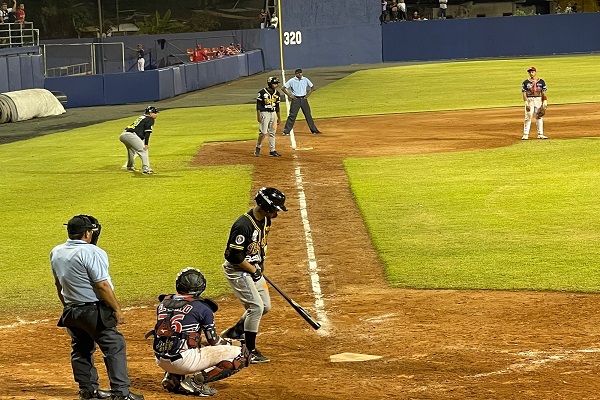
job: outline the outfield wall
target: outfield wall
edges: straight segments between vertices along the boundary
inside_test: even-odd
[[[44,83],[43,70],[43,62],[40,55],[34,55],[20,54],[10,56],[0,57],[0,75],[3,79],[0,79],[0,93],[30,89],[43,88]]]
[[[600,13],[579,13],[575,14],[560,14],[514,17],[454,19],[389,23],[382,26],[382,54],[384,62],[411,61],[417,60],[422,61],[457,59],[510,57],[596,52],[600,50]]]
[[[45,78],[45,89],[53,91],[59,91],[65,94],[67,98],[66,108],[102,105],[110,105],[156,101],[176,96],[180,94],[208,87],[258,73],[264,70],[261,51],[258,50],[219,59],[197,63],[190,63],[140,72],[130,73],[113,73]]]

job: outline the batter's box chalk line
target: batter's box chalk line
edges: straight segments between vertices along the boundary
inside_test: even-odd
[[[313,150],[313,147],[298,147],[294,150],[299,151],[304,151]]]

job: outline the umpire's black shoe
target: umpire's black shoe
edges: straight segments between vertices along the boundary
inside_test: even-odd
[[[130,392],[127,396],[119,395],[112,395],[110,398],[110,400],[144,400],[144,396],[139,394],[136,394],[132,392]]]
[[[322,132],[318,130],[310,132],[313,134],[321,134]]]
[[[110,391],[107,391],[99,389],[92,392],[91,392],[87,390],[80,390],[79,393],[79,400],[88,400],[105,399],[109,399],[111,395]]]

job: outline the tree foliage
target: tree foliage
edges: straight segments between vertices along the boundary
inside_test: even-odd
[[[189,31],[194,32],[199,32],[214,31],[219,29],[221,25],[218,18],[212,15],[207,14],[203,13],[196,13],[187,21]]]
[[[139,29],[138,34],[154,34],[177,33],[188,32],[189,30],[186,25],[187,24],[177,21],[171,20],[171,11],[169,8],[162,17],[158,11],[155,11],[155,15],[150,17],[144,17],[144,21],[135,23]]]

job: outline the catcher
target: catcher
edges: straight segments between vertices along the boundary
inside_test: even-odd
[[[214,314],[219,308],[213,300],[200,297],[206,288],[206,281],[202,273],[197,269],[189,267],[184,269],[177,275],[176,282],[177,294],[159,296],[160,303],[157,308],[157,321],[154,329],[148,333],[146,337],[154,336],[153,347],[157,365],[166,371],[161,385],[170,392],[194,395],[206,397],[216,394],[217,390],[211,387],[207,383],[227,378],[249,365],[249,352],[245,345],[237,346],[217,334],[214,322]],[[210,346],[201,347],[201,332],[204,332],[206,340]]]
[[[547,88],[544,80],[536,77],[537,71],[536,67],[532,66],[527,69],[529,76],[529,78],[522,83],[522,94],[525,105],[525,119],[522,140],[528,140],[532,119],[534,115],[536,119],[537,135],[537,139],[548,139],[548,137],[544,135],[543,124],[543,117],[545,114],[547,107],[547,99],[546,94]]]

